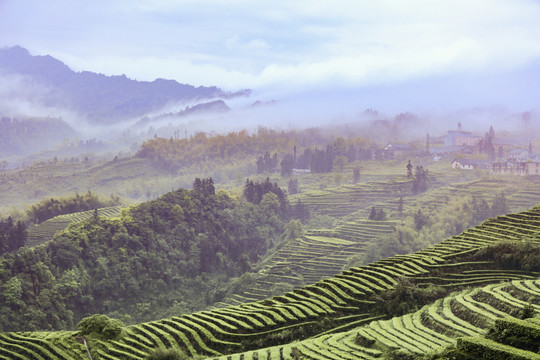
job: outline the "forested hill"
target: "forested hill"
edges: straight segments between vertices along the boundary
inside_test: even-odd
[[[66,123],[62,119],[54,118],[29,118],[13,119],[6,117],[1,117],[0,122],[0,157],[13,155],[17,154],[20,155],[28,154],[35,151],[39,151],[61,142],[65,139],[76,135],[75,131]]]
[[[106,313],[128,322],[148,320],[200,309],[222,299],[226,294],[223,286],[229,278],[243,274],[278,238],[283,228],[284,216],[278,197],[270,189],[257,204],[233,198],[223,191],[216,192],[210,178],[195,181],[193,190],[180,189],[166,194],[159,198],[127,209],[119,218],[107,219],[96,215],[89,220],[73,225],[46,244],[32,248],[25,247],[0,257],[0,331],[16,330],[69,329],[85,316],[96,313]]]
[[[141,116],[153,110],[158,110],[171,101],[193,101],[220,97],[224,98],[244,95],[250,92],[242,91],[235,93],[228,93],[216,87],[196,87],[171,80],[159,79],[149,82],[131,80],[124,75],[118,76],[107,76],[86,71],[78,73],[73,71],[62,62],[50,56],[33,56],[25,49],[15,45],[15,47],[0,49],[0,70],[5,73],[22,75],[28,77],[36,83],[50,90],[43,94],[44,102],[55,107],[66,107],[85,115],[96,123],[105,123],[115,119]]]

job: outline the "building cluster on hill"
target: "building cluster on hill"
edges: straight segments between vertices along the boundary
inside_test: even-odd
[[[450,163],[451,169],[476,170],[474,169],[488,170],[493,174],[524,176],[540,175],[540,155],[536,155],[532,153],[532,144],[529,144],[529,149],[518,148],[503,139],[496,138],[493,127],[491,127],[484,137],[480,137],[462,129],[460,124],[458,124],[458,129],[449,131],[444,137],[444,145],[439,147],[433,147],[430,152],[437,155],[454,153],[458,156]],[[470,158],[466,157],[468,156],[482,154],[488,159]]]

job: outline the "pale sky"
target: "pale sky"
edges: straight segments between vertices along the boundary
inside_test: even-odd
[[[298,92],[309,90],[340,88],[355,89],[429,81],[433,78],[450,79],[454,77],[481,79],[501,78],[520,83],[513,74],[518,73],[521,78],[538,78],[540,66],[540,0],[435,0],[382,1],[364,0],[303,1],[277,0],[268,1],[228,0],[107,0],[84,1],[72,0],[0,0],[0,47],[21,45],[35,55],[49,54],[61,60],[76,71],[88,70],[109,75],[125,74],[132,79],[147,80],[166,78],[194,85],[215,85],[228,90],[251,88],[259,91]]]

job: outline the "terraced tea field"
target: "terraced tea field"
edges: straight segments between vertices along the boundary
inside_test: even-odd
[[[291,204],[300,201],[309,208],[310,212],[340,218],[357,212],[367,217],[372,206],[380,207],[398,217],[397,210],[398,198],[403,197],[405,204],[404,215],[411,215],[407,209],[412,207],[415,209],[422,208],[424,212],[435,211],[452,199],[470,196],[479,199],[485,199],[489,204],[498,193],[503,192],[507,198],[507,203],[511,211],[522,211],[540,203],[540,182],[534,178],[528,179],[517,179],[513,177],[491,178],[454,183],[450,185],[433,184],[427,192],[416,195],[412,193],[412,181],[407,179],[370,182],[353,185],[344,185],[339,187],[312,191],[291,196]]]
[[[509,205],[522,210],[531,206],[540,200],[540,185],[530,181],[522,181],[526,187],[510,186],[513,182],[497,179],[481,179],[433,189],[418,196],[410,194],[404,197],[406,206],[402,216],[397,215],[397,202],[399,190],[403,184],[399,185],[394,181],[345,186],[336,189],[320,191],[311,198],[333,199],[331,203],[322,201],[313,206],[331,209],[325,214],[339,215],[331,210],[350,196],[354,199],[349,201],[350,207],[344,212],[353,211],[346,218],[355,220],[344,222],[333,230],[312,230],[302,237],[289,242],[262,262],[263,266],[257,275],[256,284],[248,291],[236,294],[214,305],[220,307],[261,300],[276,294],[271,288],[277,283],[288,283],[296,287],[300,287],[339,273],[344,267],[351,256],[363,254],[367,245],[374,243],[393,232],[400,218],[413,215],[414,211],[420,208],[424,211],[434,213],[454,198],[468,195],[491,201],[500,192],[515,191],[516,197],[508,196]],[[375,221],[367,220],[373,201],[386,195],[386,200],[375,203],[390,213],[390,221]],[[363,203],[360,199],[354,203],[355,196],[369,192],[377,187],[378,191],[372,191],[373,197],[367,197]],[[368,206],[358,211],[357,206],[368,204]],[[529,198],[517,194],[530,194]],[[538,196],[534,196],[536,190],[539,191]]]
[[[371,182],[354,185],[345,185],[340,187],[313,191],[303,194],[296,195],[291,197],[291,203],[295,204],[298,199],[308,207],[310,211],[325,215],[329,215],[335,217],[342,217],[369,206],[376,204],[383,204],[389,201],[396,200],[401,196],[412,195],[412,180],[405,180],[403,181]]]
[[[375,337],[388,347],[402,347],[416,353],[447,343],[456,335],[483,328],[489,321],[513,312],[539,293],[538,273],[500,269],[494,262],[468,260],[468,255],[487,245],[500,240],[526,241],[540,244],[540,206],[525,212],[498,217],[433,246],[409,255],[396,256],[365,266],[352,268],[338,275],[266,300],[221,308],[126,327],[124,337],[114,341],[92,341],[90,350],[101,359],[143,359],[156,347],[169,347],[182,349],[185,353],[217,357],[228,354],[250,351],[251,357],[278,359],[288,359],[292,351],[304,352],[308,358],[325,359],[340,358],[317,349],[325,344],[347,342],[347,346],[359,348],[363,358],[377,357],[378,350],[360,347],[349,337],[336,338],[329,333],[348,330],[365,325],[366,338]],[[423,308],[424,314],[442,314],[450,318],[445,309],[450,308],[455,317],[470,322],[471,326],[455,319],[460,327],[443,331],[444,337],[437,337],[427,330],[423,338],[420,334],[414,343],[410,343],[405,332],[392,328],[409,320],[383,321],[380,317],[373,317],[371,295],[395,287],[399,278],[406,276],[419,285],[435,282],[454,289],[497,283],[508,282],[459,294],[434,304],[434,311],[429,307]],[[0,353],[4,358],[25,359],[83,359],[86,355],[79,345],[73,344],[75,333],[70,336],[71,342],[63,348],[51,340],[44,339],[42,333],[24,334],[24,346],[12,339],[21,333],[8,333],[2,335],[0,346]],[[291,344],[292,340],[322,334],[328,337],[319,337],[304,343]],[[278,346],[260,353],[261,344]],[[60,353],[67,350],[80,353],[67,356]],[[245,355],[226,355],[240,359],[247,359]],[[412,316],[410,321],[415,327],[418,321]],[[331,351],[340,355],[339,345]],[[430,329],[428,320],[422,325]],[[38,336],[40,341],[30,340]],[[540,306],[536,298],[534,305]]]
[[[263,261],[263,267],[258,273],[256,283],[250,290],[234,296],[213,306],[220,307],[265,299],[273,295],[271,289],[274,284],[282,282],[294,285],[298,287],[314,283],[322,279],[339,273],[347,263],[349,257],[363,253],[366,245],[375,240],[382,234],[391,233],[394,229],[395,221],[382,221],[360,220],[356,222],[348,222],[332,230],[326,230],[312,231],[301,237],[288,242],[275,253]]]
[[[71,223],[78,223],[90,219],[94,214],[94,210],[56,216],[53,218],[32,226],[28,228],[27,246],[36,246],[51,240],[57,232],[66,229]],[[121,211],[126,206],[115,206],[98,209],[98,215],[104,217],[115,217],[120,215]]]
[[[525,305],[532,303],[536,310],[540,310],[540,280],[513,280],[515,281],[489,285],[481,288],[470,289],[453,294],[413,313],[387,320],[377,320],[349,331],[319,336],[306,340],[286,345],[239,354],[217,357],[216,360],[291,359],[293,352],[302,359],[329,360],[375,359],[380,358],[385,350],[400,350],[415,354],[423,355],[440,350],[450,345],[456,345],[458,338],[467,337],[464,341],[473,341],[486,334],[486,328],[496,323],[507,331],[513,326],[525,327],[526,331],[539,331],[540,327],[536,321],[520,321],[513,318]],[[484,347],[499,347],[500,345],[484,343]],[[509,347],[508,351],[517,352],[515,348]],[[536,354],[532,359],[540,359],[540,355]],[[367,348],[365,344],[373,344]]]

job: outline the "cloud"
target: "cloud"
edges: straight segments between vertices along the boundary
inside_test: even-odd
[[[496,74],[525,66],[540,58],[540,24],[537,20],[540,12],[540,3],[533,0],[479,0],[474,2],[463,0],[413,0],[405,2],[344,0],[332,1],[293,1],[277,0],[265,3],[244,0],[224,1],[213,0],[105,1],[79,6],[68,0],[54,0],[49,2],[8,0],[0,3],[0,44],[12,45],[16,42],[39,54],[48,53],[61,59],[76,70],[90,70],[110,75],[123,73],[135,79],[173,78],[180,82],[198,85],[215,85],[231,90],[249,87],[264,91],[284,94],[331,87],[364,88],[451,74]]]

